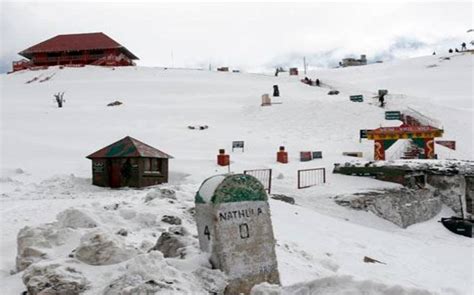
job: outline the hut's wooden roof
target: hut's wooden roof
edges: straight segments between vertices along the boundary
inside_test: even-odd
[[[102,158],[128,158],[137,157],[160,158],[173,158],[173,157],[163,152],[140,141],[129,136],[126,137],[87,156],[87,158],[91,159]]]

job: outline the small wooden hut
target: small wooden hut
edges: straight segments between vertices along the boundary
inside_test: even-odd
[[[128,136],[91,154],[87,158],[92,160],[93,185],[116,188],[128,186],[131,187],[142,187],[164,183],[168,182],[168,160],[173,157],[161,151],[131,137]]]

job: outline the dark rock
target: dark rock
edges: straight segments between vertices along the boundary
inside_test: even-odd
[[[172,233],[176,235],[184,236],[188,234],[187,230],[182,226],[171,226],[168,230],[168,232]]]
[[[158,240],[154,247],[149,250],[149,252],[154,251],[158,251],[162,252],[165,258],[172,257],[180,257],[182,252],[185,245],[180,236],[170,232],[164,232],[158,239]]]
[[[109,106],[118,106],[123,104],[123,103],[119,101],[116,101],[112,102],[106,105]]]
[[[368,256],[364,256],[363,261],[363,262],[368,263],[374,263],[387,264],[385,263],[380,261],[369,257]]]
[[[128,236],[128,232],[127,230],[122,228],[122,229],[119,230],[116,234],[123,236]]]
[[[328,93],[328,95],[338,95],[339,93],[339,91],[337,90],[330,90]]]
[[[162,221],[170,224],[177,225],[181,225],[182,222],[180,218],[175,216],[165,215],[164,215],[161,220]]]
[[[273,199],[278,200],[289,203],[290,204],[294,205],[295,203],[295,199],[292,197],[287,196],[282,194],[272,194],[271,197]]]

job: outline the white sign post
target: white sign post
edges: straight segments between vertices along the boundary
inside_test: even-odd
[[[233,175],[220,175],[212,177],[204,181],[195,197],[196,207],[196,216],[200,246],[202,250],[211,253],[211,262],[213,266],[225,272],[228,276],[230,282],[226,289],[225,294],[249,294],[252,287],[262,282],[268,282],[274,284],[280,283],[275,250],[275,241],[272,227],[270,211],[266,192],[262,184],[253,176],[241,174]]]

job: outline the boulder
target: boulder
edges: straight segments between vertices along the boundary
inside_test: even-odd
[[[90,284],[81,272],[77,270],[73,267],[66,264],[50,263],[41,262],[30,266],[25,271],[22,277],[23,282],[27,289],[29,295],[45,294],[79,294],[84,292]]]
[[[125,245],[119,237],[114,236],[99,230],[97,230],[84,235],[81,239],[80,245],[76,248],[75,257],[82,262],[92,265],[109,265],[119,263],[127,260],[138,254],[138,250],[130,246]]]
[[[197,279],[200,283],[207,294],[224,294],[225,289],[228,285],[227,276],[221,271],[217,269],[211,269],[204,267],[200,267],[192,272]]]
[[[184,254],[184,247],[187,245],[183,239],[183,235],[176,231],[174,232],[165,232],[161,234],[156,243],[148,252],[155,251],[159,251],[163,253],[164,257],[182,257]]]

